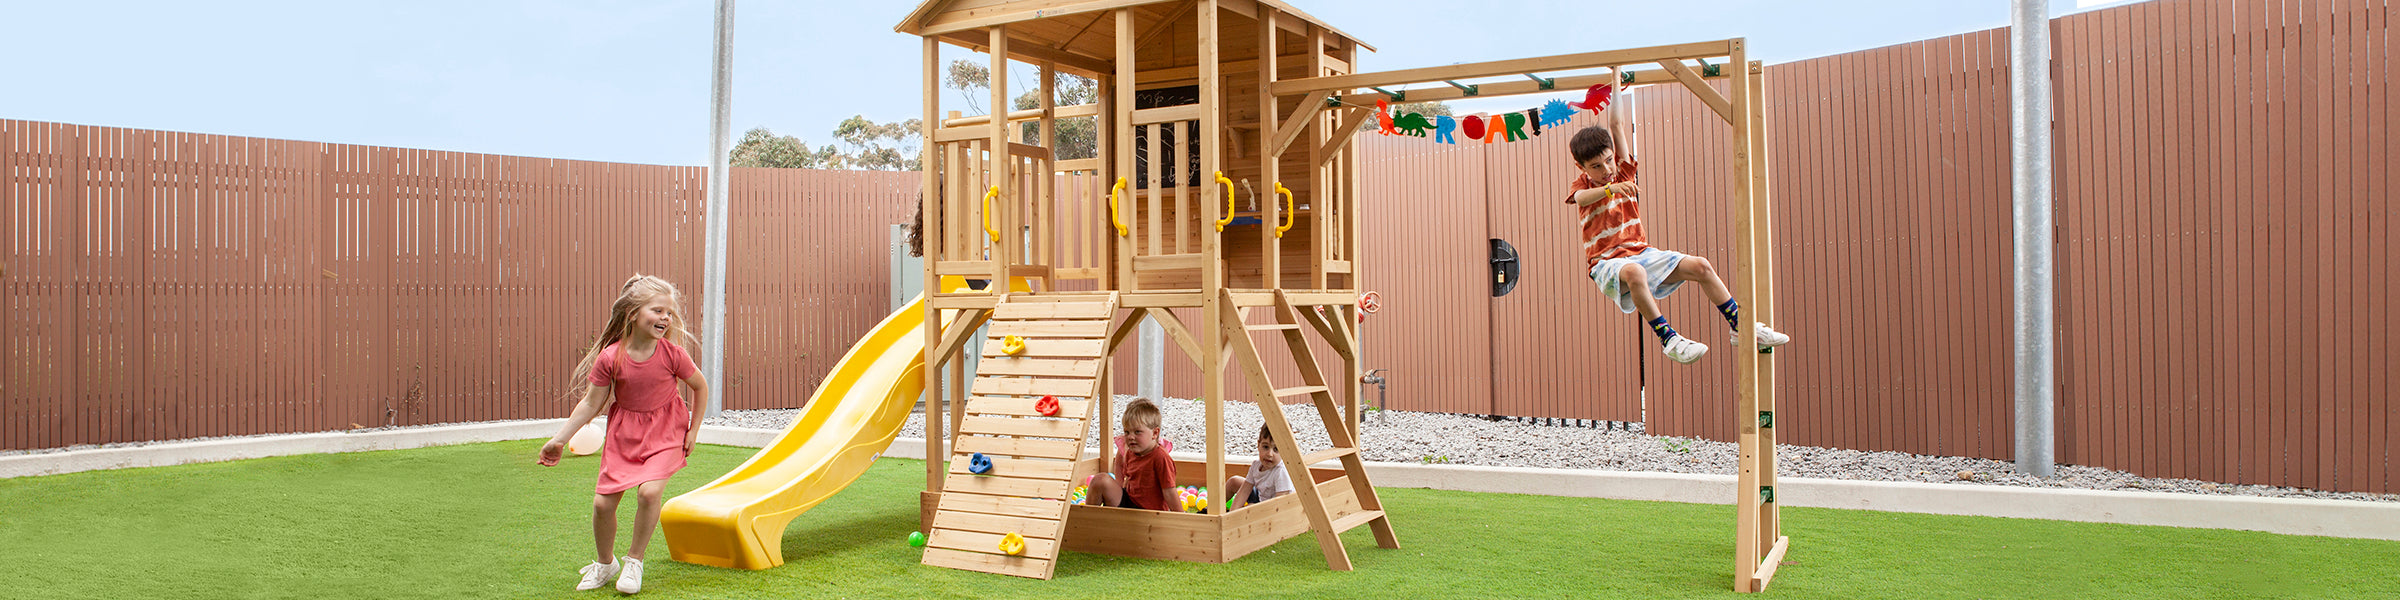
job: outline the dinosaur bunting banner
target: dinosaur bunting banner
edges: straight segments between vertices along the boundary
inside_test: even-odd
[[[1513,142],[1540,135],[1545,128],[1554,128],[1570,121],[1579,110],[1587,110],[1597,113],[1610,105],[1615,85],[1604,83],[1591,86],[1582,102],[1551,100],[1541,107],[1505,113],[1471,115],[1460,117],[1407,113],[1394,117],[1387,99],[1376,101],[1377,118],[1381,134],[1425,137],[1430,133],[1436,143],[1459,144],[1458,135],[1484,143]]]

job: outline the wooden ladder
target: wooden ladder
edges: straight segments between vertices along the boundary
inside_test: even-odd
[[[1051,579],[1063,537],[1074,473],[1091,420],[1117,300],[1114,294],[1054,301],[1037,297],[1005,297],[994,307],[983,355],[958,427],[922,564],[1041,579]],[[1022,554],[1012,555],[1002,551],[1003,540],[1012,532],[1023,538]],[[1036,407],[1045,395],[1058,403],[1056,416],[1044,416]],[[971,457],[979,452],[992,466],[985,474],[973,474]],[[1009,355],[1003,341],[1012,335],[1023,341],[1022,351]]]
[[[1328,450],[1286,455],[1287,471],[1293,474],[1295,491],[1331,569],[1352,570],[1351,562],[1339,534],[1363,524],[1371,526],[1380,548],[1399,548],[1397,538],[1365,471],[1356,436],[1343,418],[1301,329],[1301,312],[1292,304],[1288,294],[1277,289],[1274,309],[1275,324],[1249,325],[1228,291],[1222,298],[1224,333],[1247,378],[1252,396],[1272,433],[1286,452],[1297,451],[1293,431],[1281,409],[1281,398],[1306,394],[1316,406],[1332,445]],[[1310,465],[1318,462],[1338,458],[1362,510],[1334,519],[1311,474]],[[1264,361],[1249,334],[1260,331],[1278,331],[1288,346],[1305,385],[1276,389],[1268,378]]]

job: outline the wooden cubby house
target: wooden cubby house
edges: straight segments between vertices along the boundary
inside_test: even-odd
[[[930,0],[895,28],[923,39],[927,443],[927,486],[922,498],[928,565],[1048,579],[1062,550],[1223,563],[1296,535],[1313,533],[1331,569],[1352,568],[1340,533],[1365,525],[1383,549],[1400,543],[1359,455],[1359,159],[1349,142],[1391,86],[1450,83],[1408,93],[1407,101],[1549,93],[1606,83],[1682,83],[1724,116],[1736,141],[1727,174],[1737,185],[1735,283],[1740,302],[1763,320],[1773,309],[1752,218],[1765,219],[1763,164],[1749,159],[1763,144],[1758,71],[1739,39],[1362,74],[1354,71],[1363,42],[1278,0]],[[1222,411],[1229,377],[1242,377],[1251,402],[1265,407],[1290,400],[1314,405],[1332,446],[1292,448],[1293,428],[1280,409],[1261,411],[1299,485],[1297,493],[1224,514],[1147,511],[1067,504],[1072,488],[1113,460],[1111,443],[1087,452],[1086,440],[1116,435],[1110,367],[1114,353],[1144,319],[1154,321],[1201,373],[1207,435],[1204,461],[1178,463],[1178,485],[1203,485],[1222,508],[1226,438]],[[1770,356],[1740,355],[1745,447],[1741,485],[1773,486],[1771,429],[1772,391]],[[1784,548],[1770,493],[1744,501],[1735,589],[1762,590]],[[942,108],[942,43],[988,54],[992,116],[960,116]],[[1060,160],[1049,145],[1062,118],[1097,118],[1097,157]],[[1097,82],[1096,104],[1052,106],[1054,73],[1080,74]],[[1010,111],[1012,62],[1035,72],[1041,107]],[[976,379],[943,393],[940,378],[963,379],[962,350],[988,324]],[[991,282],[979,288],[941,286],[961,278]],[[988,473],[971,472],[975,453],[991,460]],[[1321,339],[1335,356],[1312,353],[1311,336]],[[1011,533],[1023,540],[1020,553],[1002,550]],[[1728,96],[1706,80],[1726,79]],[[1269,376],[1296,370],[1297,382]]]

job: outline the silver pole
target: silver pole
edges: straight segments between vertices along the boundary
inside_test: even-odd
[[[723,374],[725,338],[731,330],[725,308],[727,263],[730,114],[730,76],[735,0],[717,0],[716,12],[709,169],[706,190],[706,262],[704,290],[705,306],[702,314],[706,320],[703,356],[703,375],[713,388],[704,415],[711,418],[721,415],[729,385]]]
[[[2047,0],[2015,0],[2011,37],[2012,120],[2014,239],[2015,456],[2018,471],[2040,477],[2054,477],[2054,320],[2052,185],[2050,162],[2051,87]]]

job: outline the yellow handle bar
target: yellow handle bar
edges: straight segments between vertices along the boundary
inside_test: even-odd
[[[1293,192],[1284,186],[1280,181],[1275,184],[1276,192],[1284,198],[1284,212],[1285,222],[1275,229],[1276,236],[1280,238],[1287,231],[1296,225],[1296,206]]]
[[[1125,177],[1119,177],[1110,192],[1110,217],[1119,237],[1127,236],[1129,232],[1127,224],[1120,215],[1120,196],[1127,186]]]
[[[1222,218],[1216,221],[1216,230],[1220,232],[1232,221],[1235,207],[1235,201],[1234,192],[1231,187],[1234,183],[1219,170],[1215,175],[1215,180],[1225,189],[1226,207]]]
[[[1000,230],[993,226],[991,221],[992,211],[992,202],[1000,192],[1000,186],[994,184],[984,197],[982,209],[983,226],[992,242],[997,244],[1000,240]]]

